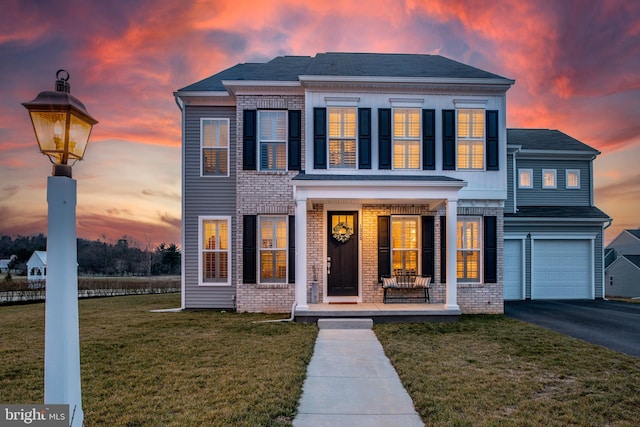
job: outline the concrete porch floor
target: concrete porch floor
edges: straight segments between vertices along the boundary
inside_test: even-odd
[[[444,304],[420,303],[372,303],[338,304],[320,303],[322,304],[309,304],[309,310],[295,310],[295,321],[300,322],[316,322],[320,319],[335,318],[371,318],[376,323],[405,322],[440,322],[457,321],[461,314],[460,310],[447,310]]]

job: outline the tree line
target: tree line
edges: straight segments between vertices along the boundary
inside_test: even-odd
[[[93,241],[77,238],[78,274],[84,275],[125,276],[172,275],[179,275],[181,271],[181,250],[175,243],[162,243],[154,247],[149,242],[144,246],[129,236],[124,236],[116,242],[107,242],[106,239]],[[6,235],[0,235],[0,259],[9,259],[12,255],[16,256],[9,267],[18,274],[26,274],[26,264],[35,250],[46,251],[46,236],[41,233],[36,235],[11,237]]]

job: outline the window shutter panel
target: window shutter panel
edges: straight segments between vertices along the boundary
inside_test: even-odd
[[[243,115],[243,170],[256,170],[257,166],[256,155],[257,157],[256,136],[256,126],[257,110],[244,110]]]
[[[256,283],[257,259],[257,216],[253,215],[243,215],[243,283]]]
[[[484,216],[484,283],[497,283],[497,216]]]
[[[456,164],[455,159],[456,161],[455,116],[455,110],[442,110],[443,128],[443,139],[442,143],[443,149],[443,170],[455,170]]]
[[[440,270],[441,276],[440,283],[446,283],[446,262],[447,258],[446,237],[446,216],[441,216],[440,219]]]
[[[423,165],[422,164],[423,170],[435,170],[435,110],[431,109],[424,109],[422,112],[422,131]]]
[[[371,169],[371,108],[358,108],[358,143],[359,169]]]
[[[295,226],[295,215],[290,215],[288,219],[289,236],[288,237],[288,249],[289,253],[288,260],[288,283],[295,283]]]
[[[378,219],[378,281],[383,276],[387,276],[391,275],[391,253],[390,216],[379,216]]]
[[[288,115],[288,170],[301,170],[301,110],[289,110]]]
[[[378,110],[378,135],[379,139],[378,143],[379,151],[379,169],[391,169],[391,126],[391,109],[384,108]]]
[[[486,110],[486,170],[499,170],[499,161],[498,118],[498,110]]]
[[[431,277],[434,281],[435,265],[435,220],[434,216],[422,216],[422,275]]]
[[[327,169],[327,164],[326,157],[327,133],[326,129],[327,125],[326,120],[326,108],[314,108],[314,166],[315,169]]]

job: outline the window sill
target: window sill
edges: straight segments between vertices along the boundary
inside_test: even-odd
[[[203,287],[229,287],[232,285],[229,283],[199,283],[198,286]]]
[[[282,283],[266,283],[262,284],[257,284],[256,287],[258,289],[284,289],[288,288],[293,285],[292,284]]]

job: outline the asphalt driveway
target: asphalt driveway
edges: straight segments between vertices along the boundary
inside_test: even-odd
[[[505,301],[505,315],[528,322],[595,344],[634,356],[640,357],[640,304],[633,304],[614,301],[597,300],[593,301],[579,301],[570,300],[566,301]]]

